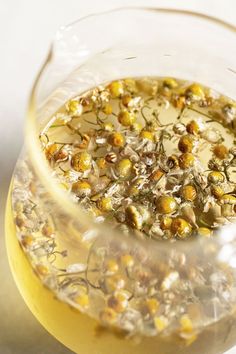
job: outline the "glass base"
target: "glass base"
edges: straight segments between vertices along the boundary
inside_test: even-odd
[[[221,321],[213,326],[209,326],[198,338],[193,344],[187,347],[178,343],[176,338],[147,337],[143,338],[136,337],[131,339],[125,339],[121,334],[110,331],[102,327],[93,319],[55,298],[54,294],[44,286],[32,269],[30,264],[19,244],[16,236],[16,232],[11,205],[11,188],[10,190],[7,203],[5,224],[6,230],[6,242],[10,266],[16,283],[21,294],[29,308],[34,315],[45,328],[52,335],[66,346],[76,353],[81,354],[110,354],[110,347],[113,354],[142,354],[147,353],[154,354],[197,354],[201,353],[214,354],[220,354],[232,346],[235,340],[235,334],[236,330],[227,320]]]

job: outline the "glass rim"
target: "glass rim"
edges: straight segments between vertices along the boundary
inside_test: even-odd
[[[54,43],[56,36],[53,37],[49,51],[43,64],[37,75],[30,93],[26,115],[25,139],[27,152],[29,156],[38,177],[49,192],[51,197],[59,204],[62,205],[67,214],[71,215],[73,219],[78,220],[83,226],[93,225],[98,230],[109,233],[110,229],[106,222],[99,224],[95,223],[92,217],[87,214],[78,204],[74,203],[53,181],[51,168],[47,164],[41,150],[37,132],[36,120],[37,114],[37,109],[36,98],[38,86],[45,70],[52,60],[54,51]],[[185,10],[170,8],[140,7],[120,7],[111,10],[94,13],[84,16],[66,25],[61,26],[56,33],[59,33],[83,21],[92,17],[98,17],[102,15],[107,15],[122,11],[135,11],[148,12],[178,15],[183,15],[187,17],[192,17],[201,19],[210,23],[210,22],[235,33],[236,35],[236,26],[216,17],[202,13],[189,10]],[[149,239],[148,242],[155,242],[155,240]],[[135,242],[140,241],[135,238]]]

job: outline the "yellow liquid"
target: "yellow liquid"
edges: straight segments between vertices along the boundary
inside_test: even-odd
[[[213,325],[206,327],[191,346],[187,347],[177,341],[177,338],[169,337],[164,339],[160,337],[145,337],[134,339],[126,339],[108,330],[99,328],[98,323],[87,315],[83,314],[55,298],[54,294],[44,286],[33,270],[30,264],[20,246],[16,236],[16,232],[11,205],[11,191],[10,191],[7,204],[6,213],[6,242],[10,265],[16,282],[21,294],[29,308],[42,325],[55,337],[66,346],[76,353],[81,354],[122,354],[189,354],[215,354],[222,353],[233,345],[235,341],[236,331],[236,312],[233,316],[225,318]]]
[[[47,330],[67,347],[79,354],[129,354],[214,354],[219,354],[231,347],[235,342],[236,328],[235,311],[234,307],[223,319],[217,312],[217,306],[212,308],[214,313],[210,315],[212,321],[201,327],[199,333],[192,335],[191,330],[184,331],[187,337],[180,337],[178,331],[172,334],[149,336],[137,334],[129,338],[121,331],[104,328],[94,319],[56,297],[58,291],[52,291],[44,285],[42,280],[36,274],[30,261],[20,245],[16,232],[16,223],[11,203],[14,198],[10,189],[6,213],[6,231],[9,260],[15,280],[22,295],[32,312]],[[56,237],[56,244],[59,251],[67,250],[70,254],[69,262],[86,262],[86,248],[78,248],[78,243],[73,244],[69,224],[63,218],[57,222],[56,229],[62,237]],[[213,128],[220,129],[229,148],[233,145],[233,136],[227,132],[223,126],[213,124]],[[177,116],[175,109],[171,108],[162,119],[165,123]],[[205,148],[201,153],[201,160],[205,161],[212,153]],[[188,120],[199,116],[199,112],[190,112],[191,116],[183,118]],[[58,130],[59,136],[54,137],[60,141],[64,138],[63,131]],[[66,259],[65,264],[57,262],[58,269],[67,266]],[[169,153],[173,151],[173,146],[169,144]],[[25,175],[24,170],[20,173],[24,180]],[[24,188],[20,184],[20,192],[24,192]],[[65,139],[74,139],[66,134]],[[99,308],[99,302],[95,303],[95,307]],[[181,295],[181,307],[184,301]],[[42,209],[43,213],[47,214],[47,210]],[[40,253],[37,261],[41,262]],[[70,235],[70,237],[63,237],[63,235]],[[61,219],[59,214],[56,219]],[[39,239],[39,245],[41,233]]]

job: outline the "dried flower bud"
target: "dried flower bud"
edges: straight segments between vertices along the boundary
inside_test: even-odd
[[[118,116],[118,120],[120,124],[126,127],[132,126],[135,122],[136,120],[136,116],[134,115],[135,114],[126,110],[124,110],[120,112]]]
[[[214,155],[221,160],[225,159],[228,155],[228,150],[226,146],[222,144],[217,144],[219,145],[214,146],[213,151]]]
[[[222,112],[225,118],[227,123],[230,123],[235,119],[236,115],[236,107],[233,105],[229,103],[229,104],[224,105],[222,109]]]
[[[177,207],[177,203],[175,199],[176,198],[174,198],[170,196],[163,196],[159,198],[158,198],[156,202],[157,209],[159,213],[164,214],[170,214],[176,211]]]
[[[176,80],[172,78],[165,78],[163,81],[163,85],[164,87],[169,89],[173,89],[179,86],[178,85],[178,84]]]
[[[180,123],[176,123],[175,125],[174,123],[173,130],[174,132],[179,135],[182,135],[186,133],[186,128],[184,124]]]
[[[195,83],[191,85],[186,89],[185,95],[186,93],[186,97],[190,98],[192,100],[201,100],[205,98],[205,94],[203,89],[200,84]]]
[[[132,162],[128,159],[121,159],[116,165],[116,171],[121,178],[126,178],[130,176],[132,169]]]
[[[114,147],[120,147],[124,146],[125,140],[124,136],[121,133],[117,132],[113,132],[115,133],[111,133],[108,138],[108,143]]]
[[[90,169],[91,167],[92,161],[92,157],[89,153],[85,152],[80,152],[72,156],[71,164],[73,169],[78,172],[84,172]]]
[[[224,175],[220,172],[216,171],[211,171],[208,175],[208,182],[211,184],[218,184],[223,183],[225,179]]]
[[[124,90],[122,81],[114,81],[108,85],[108,90],[109,90],[112,97],[112,98],[116,98],[121,96],[122,94],[123,96]]]
[[[78,100],[74,99],[70,101],[69,101],[66,106],[66,108],[69,114],[71,114],[73,116],[79,116],[81,115],[83,111],[83,107],[82,104],[80,104]]]
[[[192,167],[194,165],[195,159],[194,155],[191,153],[183,153],[179,158],[179,165],[181,169],[188,169]]]
[[[200,127],[197,121],[195,120],[193,120],[187,124],[186,127],[188,133],[196,135],[199,134],[200,130]]]
[[[194,141],[191,135],[185,135],[181,137],[178,144],[178,147],[181,152],[186,153],[192,152],[194,145]]]
[[[183,196],[184,200],[189,201],[193,201],[195,200],[197,196],[197,192],[194,186],[190,185],[185,185],[184,187],[183,185],[182,192],[182,198]]]
[[[86,181],[79,181],[72,184],[72,192],[76,194],[79,197],[85,197],[90,195],[91,193],[91,185]]]
[[[117,160],[117,155],[113,152],[108,153],[105,157],[105,160],[109,163],[115,163]]]
[[[170,169],[174,169],[179,167],[179,161],[177,155],[176,155],[172,154],[174,155],[169,156],[167,160],[167,165]]]
[[[172,231],[174,235],[176,235],[180,238],[184,238],[188,237],[191,233],[192,232],[192,228],[190,224],[185,220],[181,218],[178,217],[173,220],[171,226],[171,231]]]
[[[142,228],[143,224],[143,218],[139,211],[137,209],[134,205],[131,205],[127,207],[125,211],[126,217],[126,221],[128,225],[135,229],[139,230]]]

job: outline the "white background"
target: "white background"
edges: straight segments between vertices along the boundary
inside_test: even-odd
[[[0,354],[66,354],[70,352],[58,343],[38,324],[22,301],[13,282],[7,263],[4,245],[3,217],[5,200],[11,174],[18,154],[23,143],[23,136],[24,118],[29,92],[36,74],[46,55],[50,42],[59,26],[73,21],[78,18],[87,14],[122,6],[150,6],[189,9],[213,15],[221,18],[236,25],[236,0],[230,0],[127,0],[0,0],[0,285]],[[226,354],[236,354],[235,348]]]

